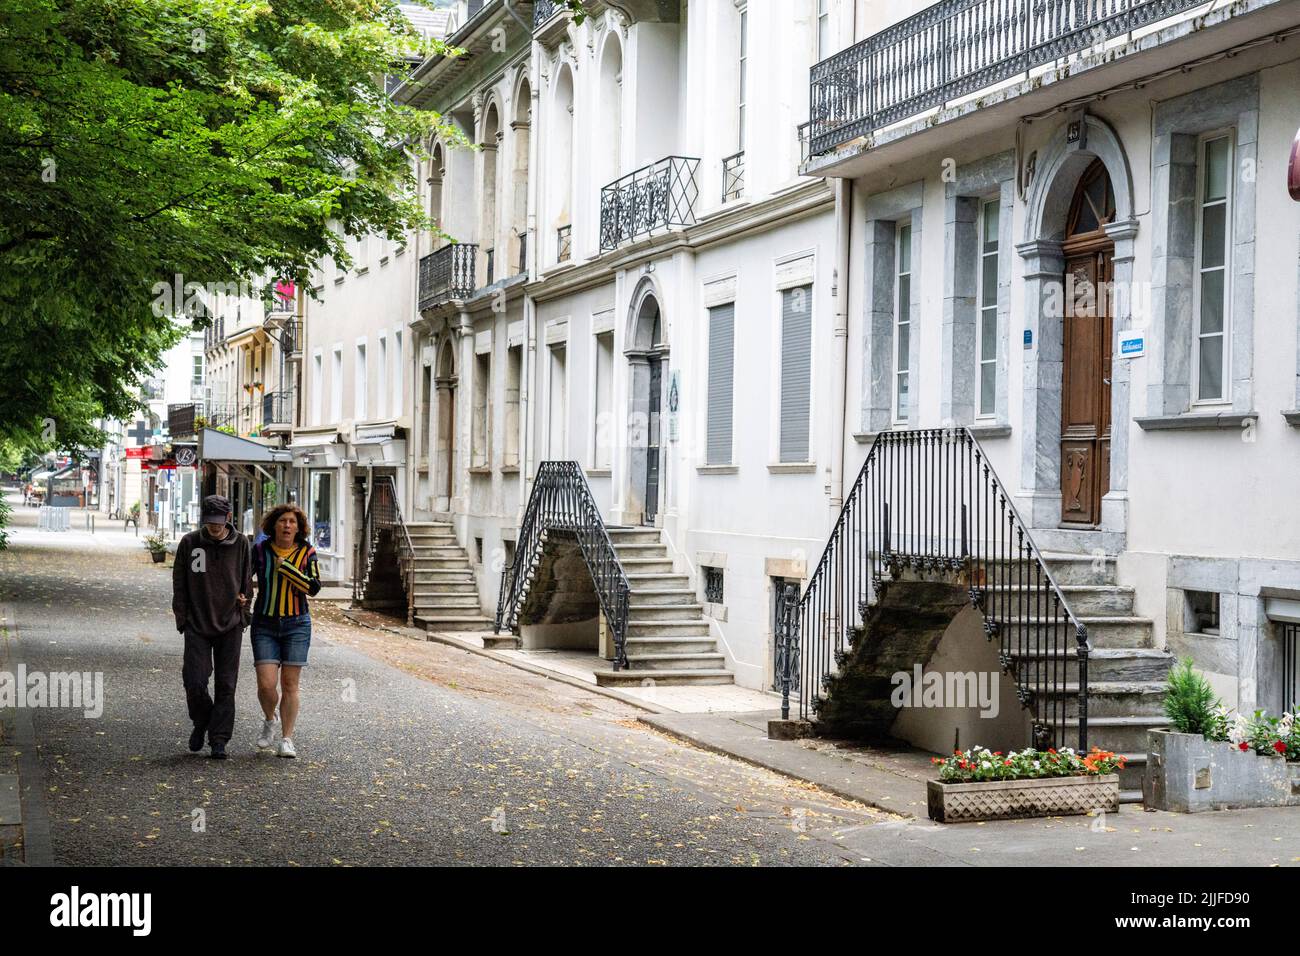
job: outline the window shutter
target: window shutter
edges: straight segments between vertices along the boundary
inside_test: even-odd
[[[733,415],[734,302],[709,308],[709,353],[707,407],[706,463],[711,466],[731,464]]]
[[[811,286],[802,286],[782,292],[782,308],[780,422],[780,462],[804,462],[809,460],[809,431],[811,364]]]

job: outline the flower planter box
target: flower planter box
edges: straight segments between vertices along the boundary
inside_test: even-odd
[[[1165,730],[1153,730],[1148,732],[1149,754],[1143,789],[1144,804],[1147,808],[1187,813],[1218,809],[1279,806],[1300,806],[1300,763],[1240,750],[1237,745],[1228,742],[1207,740],[1199,734],[1186,734]]]
[[[1109,774],[966,783],[945,783],[934,780],[927,781],[928,817],[939,822],[950,823],[1062,815],[1083,815],[1096,810],[1117,811],[1119,803],[1119,778],[1117,774]]]
[[[152,551],[150,552],[153,563],[162,563],[166,557],[166,551]]]

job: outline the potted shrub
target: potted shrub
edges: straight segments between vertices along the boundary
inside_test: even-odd
[[[1195,672],[1190,657],[1171,670],[1164,704],[1171,728],[1149,731],[1149,755],[1144,784],[1144,803],[1148,808],[1182,812],[1248,807],[1300,805],[1300,730],[1292,712],[1275,718],[1258,709],[1250,719],[1223,706],[1203,676]]]
[[[945,823],[966,822],[1028,817],[1085,814],[1098,810],[1117,811],[1119,803],[1119,771],[1124,765],[1124,758],[1095,747],[1085,756],[1069,748],[1002,752],[976,747],[944,758],[932,758],[939,770],[939,779],[927,781],[927,800],[930,819]]]
[[[161,531],[157,531],[145,537],[144,544],[150,553],[154,563],[162,563],[166,557],[166,540]]]

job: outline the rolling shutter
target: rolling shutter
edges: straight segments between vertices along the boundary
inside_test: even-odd
[[[811,286],[803,286],[782,291],[781,377],[780,406],[780,462],[805,462],[809,460],[809,438],[811,359]]]
[[[709,308],[709,352],[707,406],[706,465],[731,465],[733,414],[734,307],[734,302]]]

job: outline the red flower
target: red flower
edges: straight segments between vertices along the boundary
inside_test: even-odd
[[[1239,749],[1244,752],[1249,751],[1249,744],[1244,741],[1239,744]]]
[[[1054,755],[1058,752],[1053,748],[1049,748],[1047,752]]]
[[[1285,754],[1287,750],[1287,745],[1283,741],[1279,740],[1273,745],[1273,749],[1280,754]]]
[[[996,756],[1001,756],[1003,752],[999,751],[997,751],[992,754]]]
[[[1010,766],[1012,765],[1012,761],[1008,759],[1004,761],[1004,766]]]

